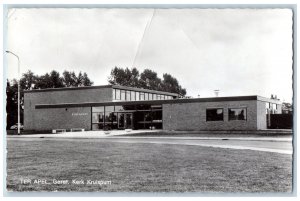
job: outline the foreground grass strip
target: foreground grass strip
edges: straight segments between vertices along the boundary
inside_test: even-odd
[[[146,144],[140,143],[136,144],[87,140],[62,141],[47,139],[29,140],[11,140],[7,142],[8,153],[7,158],[7,189],[11,191],[72,191],[89,192],[93,191],[108,192],[292,192],[292,155],[255,151],[224,149],[196,146],[189,146],[158,144]],[[88,184],[87,180],[94,181],[110,181],[110,183],[103,184]],[[53,181],[68,181],[68,183],[54,184]],[[46,181],[46,183],[34,184],[34,180]],[[76,179],[77,185],[71,181]]]

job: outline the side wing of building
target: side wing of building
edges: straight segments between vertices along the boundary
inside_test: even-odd
[[[29,130],[42,130],[61,129],[62,125],[64,129],[79,128],[83,128],[87,130],[91,130],[91,107],[62,108],[38,109],[34,107],[39,104],[50,104],[73,103],[77,103],[100,102],[112,101],[112,87],[101,87],[97,88],[92,88],[73,89],[63,90],[39,90],[26,92],[24,95],[24,129]]]

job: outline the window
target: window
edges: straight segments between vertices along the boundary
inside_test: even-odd
[[[131,95],[130,91],[126,91],[126,100],[129,101],[131,100],[130,94]]]
[[[271,106],[270,108],[270,103],[267,102],[266,105],[266,114],[269,114],[270,112]]]
[[[229,120],[246,120],[247,112],[246,108],[237,108],[235,109],[230,109],[228,110]]]
[[[103,129],[104,119],[104,107],[102,106],[100,107],[92,107],[92,129],[94,130]]]
[[[144,92],[140,92],[140,100],[144,100],[145,99],[145,95]]]
[[[207,109],[206,112],[206,121],[223,121],[223,109],[217,108],[215,109]]]
[[[136,99],[137,101],[141,99],[140,98],[139,92],[136,92]]]
[[[126,94],[125,90],[121,90],[121,100],[124,100],[125,102],[126,98]]]
[[[92,111],[93,113],[96,112],[104,112],[104,107],[102,106],[98,107],[92,107]]]
[[[133,101],[137,100],[135,98],[135,92],[133,91],[131,91],[131,100]]]
[[[161,100],[161,95],[159,94],[157,94],[157,100]]]
[[[104,113],[93,113],[92,116],[92,123],[103,123],[104,119]]]
[[[119,89],[115,89],[115,100],[120,100],[121,96],[120,98],[120,90]]]
[[[145,93],[145,100],[149,100],[149,94],[147,93]]]
[[[153,94],[153,100],[157,100],[157,95],[155,94]]]
[[[153,94],[149,93],[149,100],[152,100]]]
[[[117,117],[115,112],[114,114],[114,106],[105,106],[105,114],[104,116],[105,120],[105,124],[106,128],[111,129],[112,129],[116,128],[117,122]]]

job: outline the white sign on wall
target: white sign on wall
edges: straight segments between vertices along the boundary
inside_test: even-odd
[[[88,113],[72,113],[72,116],[84,116],[88,115]]]

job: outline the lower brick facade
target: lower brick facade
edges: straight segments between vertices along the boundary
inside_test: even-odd
[[[89,107],[82,107],[78,108],[58,108],[44,109],[40,109],[35,113],[34,118],[33,124],[34,130],[44,130],[63,129],[82,128],[86,130],[90,130],[91,128],[91,108]]]
[[[177,104],[163,104],[163,129],[166,130],[225,130],[254,130],[266,128],[266,123],[260,123],[260,126],[258,128],[257,102],[259,102],[255,100],[249,101],[233,101],[211,102],[206,102]],[[206,109],[210,108],[223,108],[224,116],[223,121],[206,121]],[[246,108],[247,113],[246,120],[229,120],[228,115],[228,108]],[[262,110],[264,113],[262,116],[266,116],[265,114],[265,107]],[[262,118],[261,121],[267,121]]]

